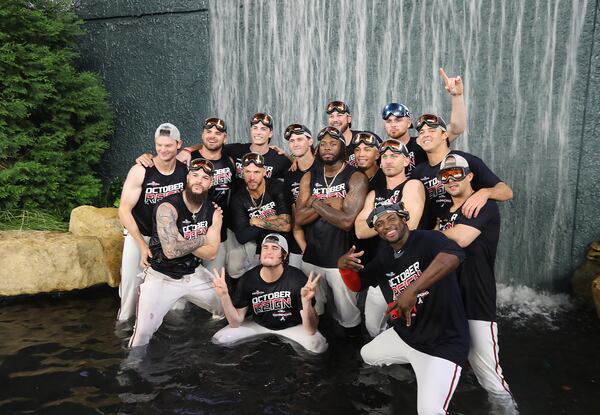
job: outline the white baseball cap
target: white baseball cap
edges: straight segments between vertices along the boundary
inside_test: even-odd
[[[272,243],[276,244],[283,250],[287,253],[289,252],[287,240],[281,235],[276,233],[271,233],[266,236],[263,240],[261,245],[263,245],[267,243]]]
[[[180,133],[177,127],[170,123],[161,123],[156,130],[155,135],[155,139],[161,136],[169,137],[177,141],[181,141]]]

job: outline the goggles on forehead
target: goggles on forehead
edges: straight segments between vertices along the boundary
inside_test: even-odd
[[[409,117],[410,119],[410,114],[409,110],[405,105],[397,103],[388,103],[383,109],[382,113],[382,117],[385,121],[392,115],[398,118]]]
[[[381,142],[380,138],[374,134],[370,132],[359,132],[353,136],[352,140],[352,144],[356,146],[362,143],[368,146],[375,147],[379,146]]]
[[[438,172],[438,177],[441,182],[445,184],[451,181],[460,181],[464,180],[470,171],[468,168],[458,167],[451,167],[442,170]]]
[[[397,154],[401,154],[406,157],[409,157],[409,153],[407,147],[403,143],[398,140],[394,139],[388,139],[381,144],[379,148],[380,154],[382,154],[389,150]]]
[[[327,135],[331,136],[333,138],[340,140],[345,143],[345,140],[340,132],[337,128],[328,126],[328,127],[323,128],[319,133],[317,137],[318,141],[320,141]]]
[[[255,125],[260,122],[261,123],[270,129],[274,128],[273,127],[273,121],[272,116],[266,113],[255,113],[251,120],[251,126]]]
[[[212,162],[203,158],[196,158],[191,161],[189,171],[195,171],[202,170],[207,174],[211,176],[213,175],[214,170],[214,166]]]
[[[299,124],[290,124],[285,130],[284,135],[284,139],[289,140],[292,134],[300,134],[304,135],[308,138],[312,138],[312,135],[309,129],[303,125]]]
[[[337,112],[341,114],[345,113],[350,114],[350,112],[349,108],[347,104],[341,101],[332,101],[327,105],[326,112],[328,114],[332,114],[333,112]]]
[[[257,153],[253,153],[251,152],[243,156],[242,160],[242,164],[245,168],[246,167],[251,164],[253,164],[258,167],[260,168],[264,167],[265,161],[263,156]]]
[[[214,117],[210,118],[207,118],[204,123],[204,129],[209,129],[215,127],[216,127],[218,131],[222,132],[226,132],[227,131],[225,123],[222,119]]]
[[[435,128],[439,127],[442,131],[447,132],[446,124],[442,117],[437,116],[433,114],[422,114],[418,119],[415,128],[418,132],[422,129],[425,124],[431,127]]]

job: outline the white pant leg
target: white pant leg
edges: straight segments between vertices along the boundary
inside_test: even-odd
[[[324,336],[317,330],[313,335],[309,335],[301,324],[281,330],[271,331],[274,334],[293,341],[297,343],[307,350],[313,353],[318,354],[325,352],[328,348],[328,344]]]
[[[138,288],[142,281],[138,275],[144,271],[140,266],[140,251],[133,237],[128,233],[124,239],[124,243],[122,256],[121,279],[119,286],[119,295],[121,299],[121,303],[116,320],[123,321],[127,320],[135,315],[138,296]],[[144,235],[144,240],[148,243],[150,238]]]
[[[203,266],[199,266],[196,270],[194,274],[184,276],[182,283],[184,284],[186,293],[184,298],[198,306],[208,311],[214,315],[223,315],[223,310],[221,302],[216,293],[212,281],[214,276],[210,273]]]
[[[289,262],[288,260],[289,265],[293,266],[300,269],[302,268],[302,254],[296,254],[293,253],[289,254]]]
[[[381,366],[395,364],[405,364],[409,363],[409,354],[413,349],[402,340],[393,328],[389,328],[362,347],[360,353],[362,358],[365,363],[374,366]]]
[[[316,312],[319,316],[324,314],[325,310],[325,305],[327,302],[327,285],[325,273],[325,270],[312,264],[302,261],[301,265],[301,269],[307,277],[313,271],[315,275],[318,273],[322,274],[322,276],[318,283],[316,292],[315,297],[315,303],[314,308]]]
[[[178,280],[174,280],[163,274],[150,268],[146,268],[144,281],[140,286],[140,292],[138,303],[137,317],[132,336],[129,343],[129,347],[142,346],[148,344],[152,336],[158,329],[162,323],[164,317],[175,302],[184,295],[183,287]]]
[[[468,360],[481,386],[494,396],[508,396],[512,398],[509,387],[502,374],[502,369],[499,362],[499,353],[497,325],[495,322],[475,320],[468,320],[471,342]]]
[[[387,303],[379,287],[369,287],[365,302],[365,326],[372,338],[376,336],[388,328],[386,315],[387,307]]]
[[[446,415],[449,404],[460,378],[462,368],[454,362],[438,357],[429,355],[414,349],[410,356],[410,362],[416,375],[417,383],[417,411],[419,415]]]
[[[357,293],[350,290],[345,284],[338,269],[336,268],[326,268],[324,270],[328,285],[331,287],[333,294],[333,298],[337,313],[335,317],[339,324],[346,328],[351,328],[361,324],[361,316],[360,311],[357,305]]]
[[[233,235],[233,241],[230,242],[229,236],[227,241],[228,245],[226,265],[228,274],[233,278],[237,279],[242,276],[242,274],[259,263],[258,259],[258,255],[256,255],[256,242],[251,241],[241,245]]]

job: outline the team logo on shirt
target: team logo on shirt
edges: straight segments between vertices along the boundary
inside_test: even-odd
[[[291,185],[291,192],[295,203],[295,200],[296,202],[299,194],[299,187],[300,183],[298,182],[293,182]]]
[[[431,179],[425,177],[421,179],[424,185],[427,190],[429,199],[435,199],[442,195],[446,194],[443,184],[435,177]]]
[[[200,236],[206,235],[208,228],[208,221],[200,221],[202,222],[195,223],[182,227],[183,235],[185,239],[190,240],[198,238]]]
[[[347,161],[350,166],[357,167],[355,156],[354,154],[350,154]]]
[[[257,296],[252,298],[252,304],[254,313],[257,314],[270,311],[290,309],[292,308],[291,293],[290,291],[278,291],[270,293]]]
[[[453,213],[449,219],[441,219],[440,226],[440,231],[444,231],[444,230],[453,228],[455,226],[455,222],[459,215],[458,213]]]
[[[388,283],[392,291],[394,300],[414,281],[415,281],[420,277],[422,273],[420,269],[420,262],[416,261],[402,272],[398,274],[392,272],[385,274],[388,279]]]
[[[251,207],[249,210],[249,218],[260,218],[262,219],[277,215],[275,207],[275,202],[273,201],[258,207]]]
[[[216,169],[214,170],[212,182],[213,186],[217,186],[231,183],[232,179],[232,173],[230,168],[228,167],[224,167],[226,168]]]
[[[389,205],[394,204],[399,202],[401,198],[401,194],[400,190],[395,190],[393,194],[390,197],[386,198],[379,196],[375,197],[375,202],[374,206],[377,207],[383,205]]]
[[[320,199],[335,198],[335,197],[340,198],[345,198],[347,194],[346,185],[347,184],[343,183],[327,188],[324,187],[318,188],[317,187],[318,182],[314,187],[312,193],[314,196]]]
[[[415,156],[413,151],[410,151],[409,154],[409,162],[408,171],[412,171],[415,167],[416,165]]]
[[[148,205],[149,204],[155,204],[166,197],[180,192],[183,190],[184,184],[183,182],[162,186],[155,182],[146,183],[146,187],[144,197],[144,203]],[[154,186],[149,186],[154,183]]]

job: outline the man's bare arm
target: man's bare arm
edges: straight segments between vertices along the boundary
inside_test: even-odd
[[[467,119],[466,108],[464,100],[464,86],[460,76],[449,78],[443,69],[440,67],[439,72],[444,82],[446,91],[451,95],[451,109],[450,122],[447,130],[449,142],[454,141],[459,135],[463,133],[467,125]]]
[[[216,209],[213,214],[212,223],[207,232],[204,245],[193,251],[194,256],[202,259],[208,261],[214,260],[217,254],[221,241],[222,213],[221,209]]]
[[[326,203],[320,200],[313,200],[312,205],[313,209],[324,219],[333,225],[339,228],[347,231],[351,230],[354,225],[355,220],[358,214],[363,207],[368,188],[368,178],[361,172],[355,172],[351,177],[349,183],[349,190],[343,202],[341,210],[333,208]]]
[[[163,252],[167,258],[171,259],[181,257],[193,252],[198,248],[204,245],[206,238],[203,236],[190,240],[186,240],[178,231],[176,222],[178,217],[176,209],[169,203],[162,203],[157,209],[156,213],[157,217],[157,230]]]
[[[295,216],[296,223],[300,225],[305,225],[313,222],[319,218],[319,216],[313,208],[308,205],[308,203],[311,198],[311,188],[310,190],[311,173],[307,171],[303,176],[300,183],[298,197],[296,201]]]
[[[250,221],[250,225],[256,226],[263,229],[279,232],[290,232],[292,228],[291,222],[291,218],[289,214],[279,214],[281,215],[276,215],[265,218],[252,218]]]
[[[363,208],[357,216],[355,222],[355,233],[358,239],[365,239],[377,236],[377,232],[372,228],[368,227],[367,220],[374,207],[375,193],[376,192],[372,191],[367,194]]]

